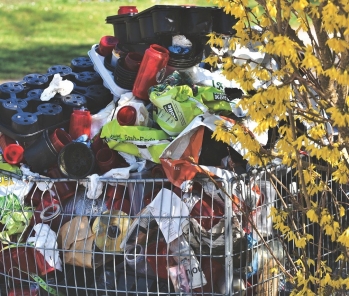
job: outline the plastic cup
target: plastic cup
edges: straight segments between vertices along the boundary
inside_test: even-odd
[[[99,45],[97,49],[98,54],[99,54],[105,57],[111,54],[115,46],[119,41],[118,38],[117,38],[113,36],[103,36],[100,40]]]
[[[22,161],[23,157],[24,151],[23,147],[18,144],[9,144],[11,145],[7,146],[3,152],[3,156],[6,161],[7,162],[11,164],[18,164]]]
[[[24,153],[24,157],[29,166],[31,167],[32,171],[40,173],[54,164],[57,160],[57,152],[52,143],[48,135],[48,131],[46,129],[40,138],[35,141],[35,142],[25,149]]]
[[[103,174],[109,171],[114,168],[118,167],[119,163],[119,161],[117,157],[117,152],[113,150],[108,147],[106,147],[99,150],[96,155],[96,162],[100,170],[101,174]]]
[[[107,143],[104,142],[102,138],[100,138],[100,133],[96,135],[95,135],[92,140],[91,143],[91,148],[96,155],[98,151],[103,148],[108,147]]]
[[[58,154],[63,148],[63,147],[72,141],[72,139],[70,135],[62,129],[58,129],[55,129],[53,133],[50,135],[50,139]]]
[[[141,62],[143,58],[143,55],[139,53],[135,52],[130,52],[126,55],[125,60],[125,65],[128,70],[136,72],[137,71],[138,71]]]
[[[131,106],[125,106],[121,108],[120,108],[117,114],[116,118],[119,124],[123,126],[132,126],[135,124],[137,117],[137,112],[135,108]]]
[[[57,232],[61,225],[68,221],[72,217],[66,216],[61,215],[62,209],[59,201],[51,196],[49,191],[46,191],[43,195],[43,197],[39,204],[36,208],[33,216],[30,222],[30,225],[33,226],[36,224],[41,223],[48,224],[53,231]]]
[[[54,271],[56,269],[49,265],[46,261],[43,255],[32,247],[20,247],[11,249],[11,259],[10,263],[11,267],[14,266],[18,267],[20,271],[26,273],[30,272],[31,273],[38,274],[39,276],[43,276],[50,272]]]
[[[152,168],[151,173],[152,177],[157,178],[166,178],[166,174],[162,166],[163,165],[156,165]]]
[[[128,198],[127,191],[124,185],[118,184],[116,186],[109,184],[107,184],[106,187],[106,192],[107,202],[106,202],[108,209],[110,209],[112,202],[118,200]]]

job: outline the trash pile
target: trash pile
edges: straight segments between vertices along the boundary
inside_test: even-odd
[[[286,284],[271,275],[265,267],[275,264],[267,248],[258,244],[262,235],[279,260],[283,259],[282,246],[273,237],[270,209],[276,202],[276,191],[262,173],[253,177],[246,177],[250,167],[243,158],[244,152],[239,144],[230,146],[211,139],[218,120],[228,128],[240,121],[252,132],[257,123],[251,121],[237,104],[243,93],[236,83],[225,78],[219,67],[212,69],[202,61],[210,50],[217,50],[206,45],[208,32],[224,33],[226,40],[234,34],[232,27],[236,20],[216,7],[175,6],[157,5],[139,13],[134,6],[120,7],[118,15],[106,17],[106,22],[113,25],[115,36],[105,36],[88,51],[88,56],[73,59],[70,66],[59,65],[51,66],[45,74],[28,74],[19,82],[10,82],[0,85],[0,145],[2,152],[0,167],[2,175],[0,190],[1,216],[1,239],[0,274],[5,283],[3,289],[10,295],[125,295],[129,292],[156,294],[180,293],[184,295],[224,294],[234,292],[240,295],[251,295],[271,289],[266,295],[273,295],[281,289],[287,290]],[[261,62],[267,62],[265,55],[246,48],[239,51]],[[268,133],[255,136],[263,146],[268,144]],[[236,201],[229,208],[229,195]],[[245,217],[243,211],[248,212],[250,220]]]

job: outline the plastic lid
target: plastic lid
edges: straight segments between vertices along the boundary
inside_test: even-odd
[[[24,151],[23,147],[18,144],[10,144],[4,149],[3,154],[4,159],[10,164],[17,164],[21,162],[23,158],[24,152]]]
[[[120,125],[126,125],[131,126],[135,124],[136,120],[137,112],[135,108],[131,106],[125,106],[121,108],[120,108],[117,114],[117,120]]]

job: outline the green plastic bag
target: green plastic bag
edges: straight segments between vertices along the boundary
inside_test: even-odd
[[[150,100],[154,106],[153,117],[159,126],[167,133],[172,136],[178,135],[182,131],[183,131],[188,124],[197,116],[204,113],[207,109],[202,103],[199,98],[197,99],[193,97],[192,88],[187,85],[182,85],[180,86],[167,86],[163,91],[159,92],[155,90],[150,93]]]
[[[16,165],[12,165],[8,163],[3,159],[3,156],[0,152],[0,170],[2,171],[9,172],[15,174],[19,176],[22,176],[22,172],[18,166]],[[13,179],[5,174],[0,173],[0,186],[7,186],[13,184],[12,180]]]
[[[113,120],[103,126],[100,137],[105,139],[109,147],[114,150],[127,153],[156,163],[160,163],[159,157],[165,148],[169,145],[170,141],[168,140],[169,136],[164,131],[144,126],[120,126],[117,120]]]
[[[195,97],[195,99],[201,102],[206,105],[211,113],[215,113],[223,111],[232,111],[231,103],[230,100],[224,92],[212,86],[200,86],[202,87],[198,87],[198,91]]]
[[[23,233],[29,224],[31,218],[33,214],[33,209],[28,206],[22,206],[17,196],[13,194],[11,194],[4,196],[0,196],[0,224],[4,225],[3,229],[0,233],[0,241],[4,244],[8,244],[11,240],[11,236],[16,234],[19,235]]]

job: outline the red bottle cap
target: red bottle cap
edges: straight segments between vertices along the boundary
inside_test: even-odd
[[[131,106],[123,106],[125,107],[120,108],[117,114],[117,120],[119,124],[123,126],[125,125],[132,126],[135,124],[137,116],[137,112],[135,108]]]
[[[21,162],[23,158],[24,152],[24,151],[23,147],[18,144],[10,144],[4,149],[3,154],[4,159],[10,164],[17,164]]]

